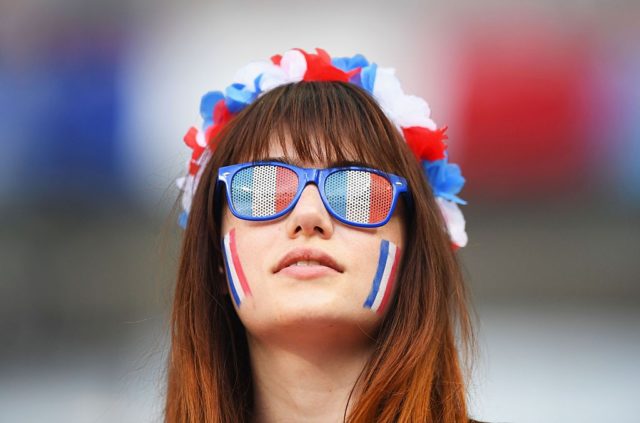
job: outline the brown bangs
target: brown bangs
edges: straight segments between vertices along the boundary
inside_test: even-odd
[[[229,164],[268,159],[271,145],[275,142],[279,143],[286,157],[331,166],[336,163],[357,162],[388,172],[399,173],[408,166],[405,160],[407,146],[397,129],[381,111],[375,101],[367,92],[352,84],[332,81],[316,81],[289,84],[271,90],[245,109],[235,119],[242,125],[230,123],[228,130],[221,134],[220,146],[227,154],[222,160],[222,164]]]

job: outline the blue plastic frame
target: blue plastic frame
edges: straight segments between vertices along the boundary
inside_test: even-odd
[[[220,190],[220,184],[224,184],[228,206],[233,215],[240,219],[254,221],[265,221],[274,220],[289,213],[296,205],[305,187],[310,183],[314,183],[317,187],[325,207],[329,214],[342,223],[355,227],[370,228],[384,226],[390,219],[395,209],[400,194],[404,194],[409,206],[413,203],[406,179],[399,176],[372,168],[357,166],[349,166],[326,168],[304,168],[286,163],[274,161],[255,161],[227,166],[219,167],[216,191]],[[372,172],[387,178],[392,184],[392,204],[389,212],[383,221],[376,223],[359,223],[346,220],[335,213],[328,204],[324,190],[324,182],[328,176],[340,170],[362,170]],[[294,171],[301,182],[291,204],[275,215],[264,217],[251,217],[239,215],[232,202],[230,184],[237,172],[243,169],[255,165],[267,165],[280,166]]]

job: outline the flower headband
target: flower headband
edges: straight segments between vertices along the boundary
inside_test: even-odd
[[[201,99],[200,112],[204,121],[201,130],[192,126],[184,137],[185,144],[192,149],[187,176],[178,179],[177,183],[182,192],[182,212],[179,219],[180,225],[185,228],[192,201],[200,176],[200,170],[204,168],[209,156],[215,148],[215,136],[231,119],[265,92],[282,85],[302,81],[339,81],[348,82],[358,86],[371,94],[386,115],[397,127],[410,148],[421,163],[445,222],[454,250],[467,244],[464,218],[457,204],[467,204],[457,196],[465,182],[458,165],[448,163],[445,127],[439,128],[431,118],[429,105],[420,97],[404,94],[393,68],[380,68],[360,54],[350,57],[331,58],[327,52],[316,48],[317,54],[308,53],[301,49],[292,49],[281,55],[274,55],[270,61],[253,62],[240,69],[233,78],[234,82],[226,88],[224,93],[217,91],[208,92]]]

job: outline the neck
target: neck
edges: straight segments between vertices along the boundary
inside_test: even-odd
[[[325,338],[318,343],[300,342],[268,342],[248,335],[254,384],[255,414],[255,421],[261,423],[306,421],[304,422],[343,422],[348,403],[352,405],[357,396],[355,389],[349,401],[349,397],[357,379],[372,351],[372,344],[362,345],[333,345]]]

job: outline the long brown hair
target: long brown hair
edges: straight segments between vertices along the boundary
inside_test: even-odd
[[[298,157],[327,162],[357,158],[373,167],[406,177],[412,193],[414,205],[406,216],[406,243],[395,296],[379,329],[375,349],[356,382],[359,391],[345,420],[351,422],[467,422],[467,414],[464,369],[473,341],[464,283],[456,255],[451,247],[443,220],[420,165],[395,127],[368,93],[352,84],[321,81],[290,84],[269,91],[234,118],[214,139],[215,150],[203,172],[192,206],[183,241],[171,320],[171,348],[168,363],[168,380],[165,416],[167,422],[247,422],[252,420],[253,386],[245,330],[236,314],[227,291],[220,245],[220,204],[215,204],[214,190],[219,166],[266,158],[271,142],[280,142],[287,155],[287,138]]]

